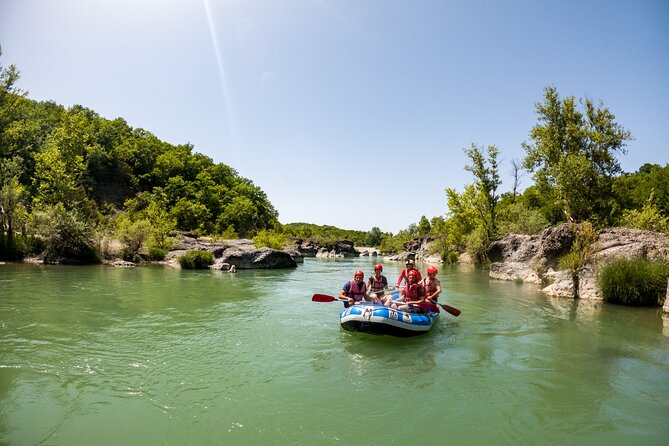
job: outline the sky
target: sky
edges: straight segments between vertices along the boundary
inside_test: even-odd
[[[556,87],[561,97],[588,98],[607,107],[634,137],[619,158],[624,171],[633,172],[645,163],[667,164],[669,152],[669,0],[567,0],[555,1],[507,0],[238,0],[0,0],[0,65],[15,64],[22,74],[17,86],[35,100],[52,100],[65,106],[82,105],[111,120],[121,116],[133,128],[142,128],[171,144],[191,143],[196,151],[228,165],[262,189],[279,213],[280,223],[303,222],[367,231],[374,227],[394,234],[421,219],[447,215],[446,187],[462,191],[472,180],[464,147],[497,145],[503,193],[513,188],[512,163],[525,157],[522,144],[537,121],[536,108],[547,85]],[[532,184],[530,172],[521,177],[521,190]]]

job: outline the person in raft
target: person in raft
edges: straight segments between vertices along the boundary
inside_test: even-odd
[[[406,268],[402,270],[402,271],[399,277],[398,276],[396,287],[400,287],[401,284],[404,279],[408,282],[408,272],[411,271],[416,271],[418,274],[418,281],[422,281],[422,276],[418,270],[414,268],[414,263],[412,259],[407,259],[405,264]]]
[[[386,277],[382,273],[383,269],[381,264],[376,264],[373,269],[374,269],[374,273],[369,279],[367,285],[369,291],[382,301],[385,291],[388,286],[388,282]]]
[[[437,304],[438,298],[442,290],[440,280],[436,278],[438,271],[436,267],[430,266],[427,270],[428,277],[425,279],[423,279],[423,285],[425,289],[426,295],[426,301]]]
[[[420,278],[419,270],[413,269],[407,273],[407,286],[406,286],[400,290],[400,294],[397,300],[389,300],[385,303],[392,308],[395,308],[404,311],[426,311],[426,298],[425,289]]]
[[[370,296],[367,291],[367,287],[364,281],[364,272],[359,270],[354,273],[354,278],[344,284],[341,291],[337,297],[342,300],[347,300],[349,305],[359,303],[364,299],[368,301],[373,301],[376,303],[381,303],[378,298]]]

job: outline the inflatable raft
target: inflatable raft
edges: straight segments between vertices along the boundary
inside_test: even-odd
[[[341,325],[345,330],[403,337],[421,335],[429,332],[438,317],[439,312],[417,313],[402,311],[386,307],[382,305],[368,304],[365,303],[352,306],[346,309],[340,313],[340,321]]]

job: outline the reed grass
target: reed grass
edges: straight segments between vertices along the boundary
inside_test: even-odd
[[[190,250],[183,255],[179,257],[178,261],[183,269],[206,269],[215,262],[212,253],[208,251]]]
[[[653,306],[660,305],[666,296],[667,288],[667,279],[669,275],[669,263],[640,259],[621,259],[615,260],[603,266],[598,276],[598,283],[605,302],[634,306]]]

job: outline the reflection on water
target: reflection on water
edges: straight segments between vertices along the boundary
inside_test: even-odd
[[[340,303],[311,303],[313,293],[335,294],[357,268],[370,273],[377,259],[308,259],[295,270],[241,271],[237,274],[157,268],[60,267],[28,265],[0,266],[0,443],[5,444],[285,444],[372,444],[428,442],[443,444],[445,436],[454,444],[664,444],[669,432],[669,324],[656,309],[619,307],[596,302],[549,298],[530,285],[488,280],[485,272],[441,266],[444,302],[463,310],[460,318],[443,313],[429,334],[414,338],[396,338],[343,331],[339,324]],[[383,271],[391,282],[398,277],[402,264],[386,262]],[[420,429],[406,420],[409,413],[437,422],[421,424]]]

